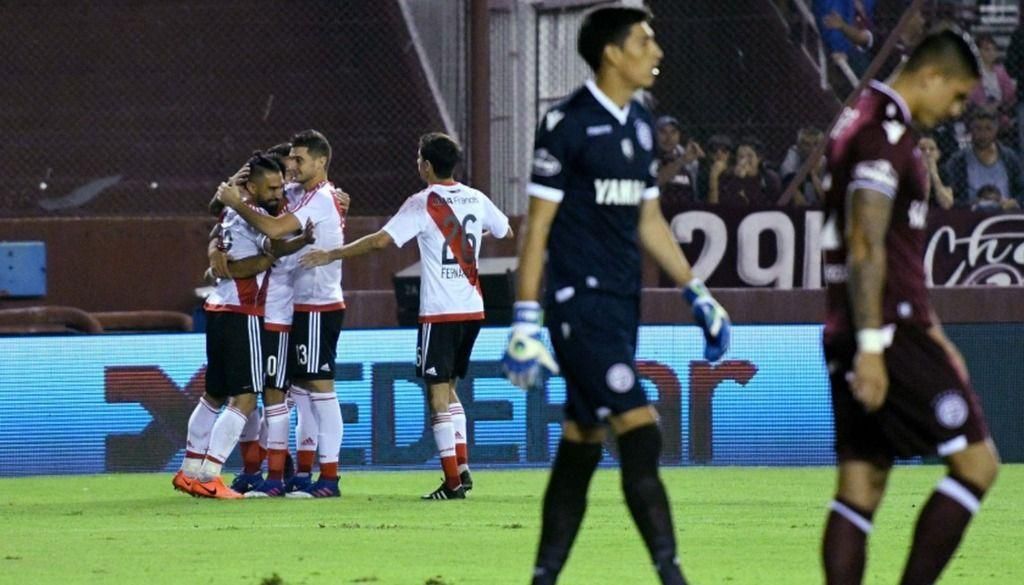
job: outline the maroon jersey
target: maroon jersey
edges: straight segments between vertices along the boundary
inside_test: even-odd
[[[847,248],[842,234],[846,223],[846,199],[855,189],[867,189],[879,192],[893,199],[891,218],[886,238],[886,280],[883,293],[883,319],[886,324],[908,323],[926,327],[931,324],[923,264],[926,236],[925,232],[928,206],[928,174],[917,145],[917,137],[911,127],[910,112],[902,98],[886,85],[873,80],[852,107],[845,109],[833,130],[827,147],[826,210],[829,225],[825,231],[825,279],[827,290],[826,338],[853,332],[852,315],[847,286]]]

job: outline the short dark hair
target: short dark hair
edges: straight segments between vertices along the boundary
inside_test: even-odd
[[[292,145],[290,142],[284,142],[268,148],[265,152],[266,155],[281,158],[285,158],[289,156]]]
[[[578,37],[577,50],[579,54],[595,73],[599,70],[604,50],[608,44],[615,44],[621,46],[629,34],[630,28],[635,24],[642,22],[649,22],[653,17],[651,13],[643,8],[615,6],[598,8],[588,13],[581,24]]]
[[[746,135],[737,142],[737,149],[742,146],[748,146],[756,153],[759,158],[764,159],[766,149],[764,143],[758,138],[751,135]]]
[[[298,133],[293,136],[291,140],[291,146],[294,148],[306,148],[313,156],[320,157],[326,157],[330,161],[332,153],[330,144],[324,135],[316,130],[310,129]]]
[[[927,65],[935,65],[948,74],[976,79],[981,77],[980,59],[976,45],[968,34],[960,31],[954,27],[949,27],[928,34],[912,52],[904,67],[906,72],[915,72]]]
[[[273,146],[267,149],[263,154],[277,161],[280,165],[282,169],[285,169],[285,160],[289,157],[292,146],[290,142],[285,142]]]
[[[247,162],[249,170],[249,180],[269,174],[283,174],[284,170],[283,163],[276,157],[260,151],[255,151]]]
[[[969,117],[969,122],[972,123],[976,121],[987,120],[998,122],[999,118],[998,114],[993,109],[985,107],[975,107]]]
[[[708,151],[713,153],[718,148],[723,148],[731,152],[734,150],[735,146],[732,137],[726,134],[715,134],[709,137],[707,144],[708,146]]]
[[[984,44],[992,44],[998,48],[998,44],[995,38],[992,34],[988,33],[983,33],[975,36],[975,44],[980,48]]]
[[[456,165],[461,159],[461,149],[455,140],[446,134],[439,132],[433,132],[421,136],[419,143],[419,153],[422,159],[430,162],[437,177],[442,179],[452,177]]]

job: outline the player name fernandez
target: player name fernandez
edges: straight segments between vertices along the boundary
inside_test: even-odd
[[[442,279],[457,279],[466,278],[465,273],[461,267],[457,265],[442,265],[440,271],[440,275]]]
[[[596,203],[600,205],[639,205],[645,188],[645,181],[625,179],[595,179],[594,186],[596,197]]]

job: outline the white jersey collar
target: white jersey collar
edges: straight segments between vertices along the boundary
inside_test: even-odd
[[[619,108],[596,84],[592,78],[585,81],[585,85],[594,97],[621,125],[625,125],[630,111],[631,104],[628,102],[625,108]]]
[[[910,124],[912,120],[909,108],[902,96],[888,85],[882,82],[875,80],[870,80],[869,85],[878,91],[885,94],[893,101],[897,104],[900,109],[905,124]]]

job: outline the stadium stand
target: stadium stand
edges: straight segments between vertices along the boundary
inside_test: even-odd
[[[331,172],[354,194],[375,194],[355,202],[359,214],[386,214],[418,185],[410,166],[411,149],[395,145],[412,145],[420,133],[441,125],[396,2],[350,2],[341,9],[332,3],[303,0],[286,4],[268,1],[133,3],[102,0],[70,7],[62,2],[18,3],[0,10],[7,25],[0,46],[10,65],[0,95],[0,123],[6,131],[0,154],[12,170],[0,194],[0,216],[65,215],[200,215],[216,182],[231,174],[254,148],[271,146],[308,127],[317,127],[330,136],[336,150]]]

